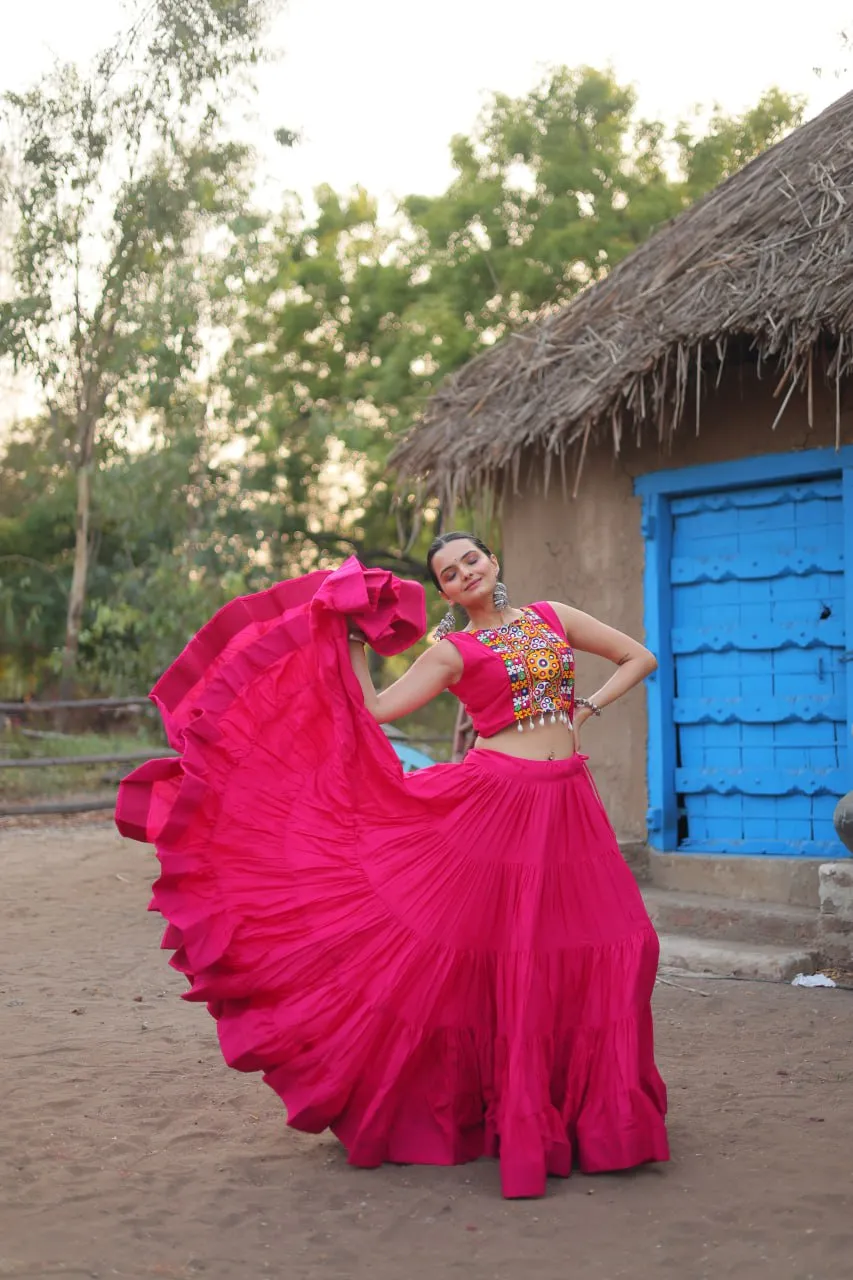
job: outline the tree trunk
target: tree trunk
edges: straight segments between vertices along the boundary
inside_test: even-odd
[[[77,483],[77,497],[75,551],[72,580],[68,605],[65,640],[63,649],[59,698],[64,701],[72,696],[77,664],[80,630],[85,606],[90,552],[89,533],[91,493],[92,449],[88,448],[76,473]]]

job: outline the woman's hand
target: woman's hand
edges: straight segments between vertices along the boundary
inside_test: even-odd
[[[580,740],[580,731],[583,725],[594,713],[592,708],[576,706],[572,723],[572,727],[574,746],[576,752],[581,751]]]

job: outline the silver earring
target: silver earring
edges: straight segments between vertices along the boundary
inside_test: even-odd
[[[456,620],[452,605],[451,605],[435,629],[434,635],[436,639],[441,640],[456,629]]]
[[[508,607],[509,603],[509,599],[506,586],[502,582],[498,581],[495,586],[493,594],[493,600],[494,606],[498,611],[502,611]]]

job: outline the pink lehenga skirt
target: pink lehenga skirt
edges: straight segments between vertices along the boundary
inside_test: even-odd
[[[153,692],[179,757],[147,763],[121,785],[116,818],[123,834],[155,844],[162,868],[151,905],[169,922],[162,943],[191,984],[185,998],[208,1003],[228,1065],[260,1073],[284,1101],[289,1125],[311,1133],[331,1128],[359,1167],[391,1162],[447,1165],[498,1155],[504,1196],[543,1195],[547,1175],[617,1170],[668,1158],[665,1088],[655,1066],[650,1005],[658,957],[657,939],[630,871],[624,862],[583,758],[531,763],[485,750],[405,776],[385,735],[366,710],[346,652],[347,617],[355,617],[379,650],[390,653],[412,642],[423,629],[421,589],[350,561],[340,570],[288,583],[229,605],[195,638]]]

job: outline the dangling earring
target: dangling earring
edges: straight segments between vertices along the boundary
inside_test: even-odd
[[[449,606],[447,611],[435,629],[434,634],[436,639],[441,640],[456,629],[456,620],[453,607]]]
[[[493,601],[495,609],[500,612],[506,609],[510,603],[506,586],[502,582],[498,581],[495,586],[493,594]]]

